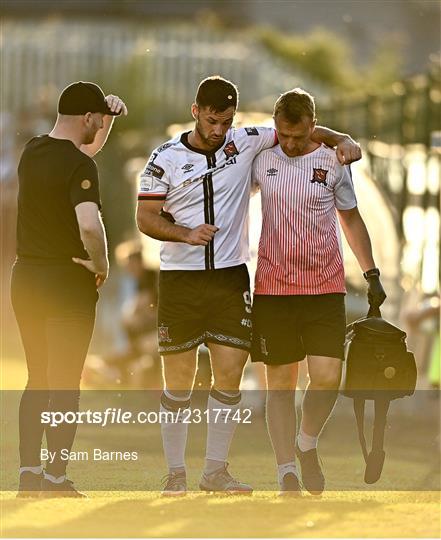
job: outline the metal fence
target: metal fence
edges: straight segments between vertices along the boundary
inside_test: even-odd
[[[136,23],[128,21],[105,22],[50,20],[38,22],[7,20],[2,23],[1,47],[2,69],[2,108],[14,112],[33,106],[41,89],[52,89],[56,97],[60,89],[73,80],[97,80],[107,88],[116,88],[120,92],[129,90],[140,106],[155,103],[168,112],[167,117],[179,116],[189,105],[194,97],[195,89],[201,78],[218,73],[236,82],[242,90],[241,105],[247,107],[270,95],[274,96],[291,86],[297,85],[301,79],[297,74],[286,70],[260,47],[252,35],[234,31],[219,31],[199,25],[177,24],[172,25]]]
[[[385,91],[356,100],[345,98],[334,98],[327,107],[319,111],[320,121],[366,141],[366,156],[369,160],[370,174],[381,187],[394,210],[398,232],[401,238],[404,232],[403,218],[406,208],[413,206],[424,210],[433,209],[438,212],[440,185],[439,175],[441,154],[441,75],[438,65],[425,74],[419,75],[405,81],[394,83],[390,91]],[[409,148],[418,146],[420,165],[418,175],[414,173],[416,167],[414,158],[409,159]]]
[[[351,99],[346,96],[336,97],[329,103],[327,107],[320,110],[320,120],[344,131],[350,132],[356,137],[371,140],[380,140],[387,143],[404,145],[420,143],[430,148],[432,134],[438,132],[441,128],[441,73],[438,66],[434,67],[429,72],[392,85],[391,89],[387,90],[380,89],[377,95],[365,96],[359,99]]]

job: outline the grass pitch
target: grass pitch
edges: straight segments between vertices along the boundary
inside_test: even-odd
[[[2,494],[0,500],[1,537],[59,538],[88,537],[104,538],[165,537],[194,537],[321,538],[383,538],[404,537],[435,538],[440,536],[439,458],[433,458],[437,448],[436,437],[427,437],[427,431],[420,417],[413,423],[412,436],[405,430],[389,431],[386,443],[388,454],[382,479],[373,487],[365,486],[362,481],[363,463],[357,443],[353,418],[343,416],[343,421],[332,420],[323,437],[321,452],[324,461],[329,490],[319,498],[307,494],[301,499],[278,498],[274,462],[263,419],[258,419],[251,427],[239,426],[231,452],[231,472],[251,484],[258,490],[251,496],[218,496],[192,491],[185,497],[174,499],[162,499],[158,491],[161,476],[165,471],[158,426],[132,429],[127,435],[117,429],[98,442],[108,448],[122,442],[140,450],[140,461],[128,464],[112,463],[102,464],[71,463],[69,470],[78,487],[88,492],[89,498],[85,500],[60,500],[16,499],[14,490],[18,478],[16,404],[9,401],[9,393],[2,403],[4,418],[2,425]],[[197,490],[198,479],[203,463],[204,431],[190,426],[188,457],[190,489]],[[24,383],[24,366],[21,361],[3,362],[3,387],[20,388]],[[93,448],[97,443],[93,430],[79,429],[75,448]]]
[[[5,493],[2,498],[2,537],[109,537],[113,538],[142,537],[225,537],[292,538],[301,537],[314,538],[327,537],[384,538],[403,537],[436,538],[440,535],[439,493],[407,492],[328,492],[319,499],[307,495],[300,500],[281,500],[274,492],[259,492],[250,497],[221,497],[195,493],[179,499],[163,499],[157,493],[119,492],[92,492],[88,500],[43,500],[29,501],[17,500],[14,493]]]

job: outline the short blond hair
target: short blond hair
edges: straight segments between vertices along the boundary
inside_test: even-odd
[[[315,102],[313,96],[301,88],[295,88],[282,94],[277,100],[274,106],[274,111],[273,116],[275,117],[280,115],[290,122],[295,123],[300,122],[304,116],[309,117],[312,121],[316,121],[315,112]]]

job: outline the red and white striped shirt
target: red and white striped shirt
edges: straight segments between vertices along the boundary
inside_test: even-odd
[[[252,182],[260,188],[262,204],[262,228],[260,240],[254,293],[260,295],[310,295],[345,292],[344,271],[339,229],[335,209],[345,210],[354,208],[357,204],[349,167],[340,165],[333,150],[323,145],[314,151],[302,156],[290,158],[278,146],[261,152],[253,162]]]

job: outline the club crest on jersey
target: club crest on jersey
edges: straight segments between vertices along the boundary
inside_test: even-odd
[[[329,170],[326,170],[318,168],[313,168],[313,178],[311,179],[311,183],[315,183],[316,182],[320,184],[324,184],[326,187],[327,185],[326,179],[328,171]]]
[[[189,164],[185,164],[181,169],[184,173],[184,174],[192,171],[194,167],[194,164],[187,163]]]
[[[271,168],[267,170],[267,176],[272,176],[270,177],[276,176],[276,175],[278,171],[278,170],[274,168]]]
[[[169,336],[169,327],[167,326],[162,325],[158,327],[158,334],[159,342],[171,342],[171,338]]]
[[[234,141],[230,141],[230,142],[226,144],[223,150],[227,158],[231,158],[239,154],[239,152],[236,146],[235,145]]]
[[[245,130],[248,136],[258,136],[259,134],[259,133],[256,127],[245,127]]]
[[[260,344],[261,354],[268,356],[269,353],[268,352],[266,343],[266,339],[262,336],[260,336]]]

